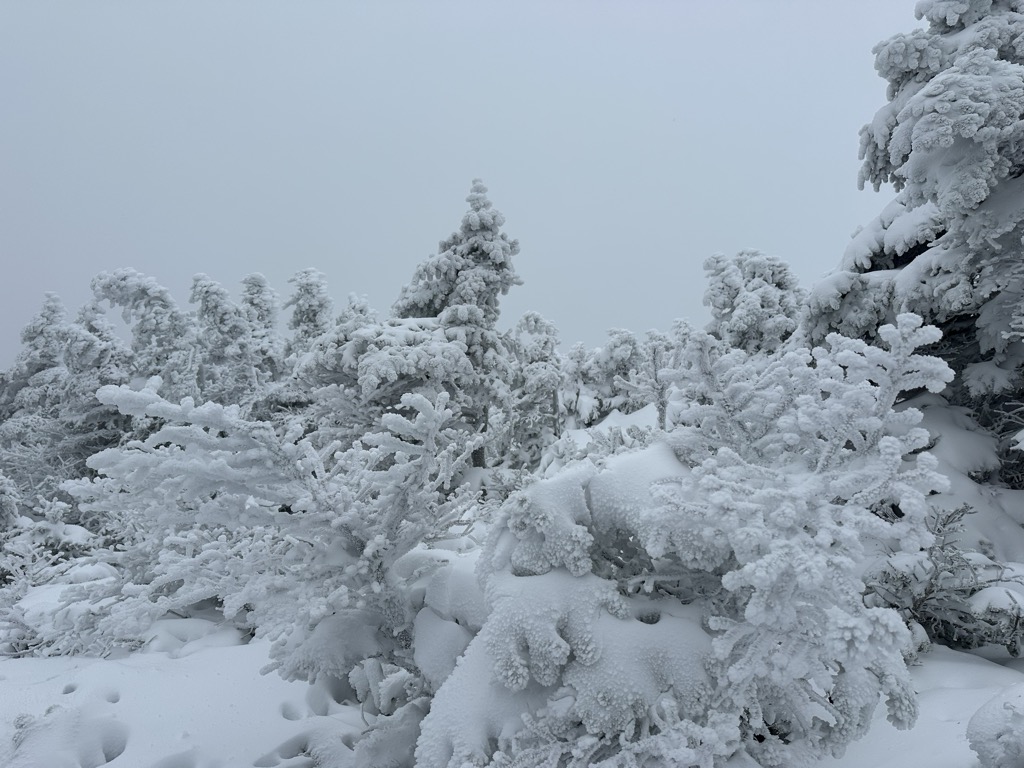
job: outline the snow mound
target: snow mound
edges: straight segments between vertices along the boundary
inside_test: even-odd
[[[23,714],[15,722],[15,734],[12,740],[14,746],[4,763],[9,768],[96,768],[107,765],[124,753],[128,742],[129,729],[112,715],[96,715],[88,712],[84,706],[68,709],[54,705],[41,718]]]
[[[1024,764],[1024,682],[1009,687],[983,705],[974,715],[968,724],[967,733],[971,748],[979,757],[982,768],[1021,768]]]

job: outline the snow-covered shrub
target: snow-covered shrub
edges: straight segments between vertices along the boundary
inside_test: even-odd
[[[910,552],[929,545],[926,493],[943,486],[916,411],[892,408],[904,389],[942,389],[950,374],[943,362],[914,353],[938,335],[912,314],[878,330],[886,349],[833,334],[825,347],[751,356],[695,331],[676,380],[687,382],[694,404],[680,415],[688,424],[641,451],[576,463],[514,495],[501,507],[479,567],[491,614],[448,679],[441,686],[422,725],[416,761],[425,768],[472,765],[621,766],[706,766],[743,748],[765,766],[801,764],[824,754],[841,754],[846,744],[866,732],[879,697],[885,697],[891,722],[900,727],[912,725],[917,709],[902,655],[911,637],[896,611],[864,606],[859,566],[868,542]]]
[[[630,331],[623,329],[610,329],[605,344],[589,351],[581,344],[574,345],[563,363],[564,391],[563,398],[571,425],[582,428],[592,426],[616,409],[627,413],[646,404],[631,398],[631,393],[623,384],[630,379],[630,375],[643,367],[643,353],[640,340]]]
[[[485,623],[435,697],[417,746],[416,763],[424,767],[474,765],[590,765],[658,743],[671,758],[726,752],[716,731],[693,726],[709,691],[703,665],[711,640],[701,627],[699,609],[677,603],[660,605],[643,595],[622,595],[614,580],[591,573],[593,537],[585,525],[592,522],[587,499],[601,470],[586,460],[524,490],[503,505],[484,552],[479,570],[490,612]],[[650,480],[680,468],[669,449],[662,445],[660,455],[637,453],[622,455],[630,461],[607,487],[612,492],[620,481],[632,476],[644,497]]]
[[[1024,567],[999,564],[980,552],[964,549],[959,542],[963,518],[972,511],[967,505],[948,512],[939,512],[930,518],[929,525],[935,537],[930,547],[918,552],[902,552],[891,555],[865,574],[868,604],[896,608],[907,621],[919,624],[933,641],[955,648],[971,649],[991,644],[1003,646],[1016,657],[1024,647]]]
[[[403,411],[384,414],[379,430],[368,434],[338,463],[343,470],[344,504],[336,507],[330,524],[333,534],[323,538],[331,543],[324,580],[314,605],[301,610],[296,628],[287,632],[277,644],[274,652],[287,676],[313,679],[321,672],[346,675],[358,658],[333,658],[320,644],[324,640],[336,643],[340,620],[363,625],[359,632],[378,631],[381,646],[402,662],[411,659],[415,608],[406,592],[406,582],[421,577],[417,568],[401,569],[396,565],[423,542],[459,536],[470,522],[466,517],[477,496],[461,479],[480,440],[466,434],[445,393],[432,402],[421,395],[410,394],[402,398]],[[429,559],[423,567],[429,569],[438,563]]]
[[[20,655],[34,653],[45,641],[45,632],[33,623],[21,602],[35,588],[65,579],[77,559],[86,555],[101,544],[101,538],[80,526],[67,522],[70,506],[62,502],[52,501],[42,505],[38,520],[23,516],[13,518],[10,527],[0,531],[0,655]],[[0,505],[4,504],[4,489],[0,485]]]
[[[163,426],[145,439],[99,453],[89,462],[99,476],[67,485],[69,491],[89,513],[106,518],[108,528],[120,532],[116,545],[100,550],[94,557],[115,567],[118,577],[70,587],[45,645],[49,652],[106,651],[116,645],[138,643],[150,623],[169,611],[186,614],[193,605],[215,600],[225,617],[277,640],[273,653],[288,674],[313,679],[323,672],[343,679],[360,659],[407,646],[411,620],[400,585],[394,583],[393,564],[409,550],[459,524],[474,495],[459,483],[475,444],[464,432],[444,393],[433,402],[412,394],[402,400],[402,411],[384,415],[380,428],[347,450],[336,444],[317,451],[299,432],[278,434],[270,424],[242,419],[236,406],[168,402],[157,394],[158,380],[142,391],[113,386],[100,390],[100,399],[133,416],[161,419]]]
[[[125,418],[97,401],[94,394],[101,385],[127,382],[130,353],[99,312],[88,304],[70,321],[58,297],[49,293],[41,310],[22,331],[23,348],[10,370],[0,374],[0,471],[15,488],[19,513],[36,515],[50,500],[70,501],[59,489],[61,481],[89,474],[85,461],[94,452],[117,443],[129,426]],[[75,509],[67,522],[80,522]]]

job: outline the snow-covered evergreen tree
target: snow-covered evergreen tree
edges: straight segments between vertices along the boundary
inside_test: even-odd
[[[199,346],[195,319],[180,309],[168,290],[154,280],[128,267],[114,272],[98,274],[91,282],[97,308],[105,301],[120,310],[131,334],[132,375],[142,382],[154,376],[160,376],[164,394],[173,400],[187,396],[198,397],[197,377],[199,361]]]
[[[959,374],[949,393],[956,404],[974,406],[982,422],[1001,438],[1002,480],[1018,487],[1024,483],[1024,464],[1014,458],[1011,435],[1020,429],[1024,325],[1020,299],[1024,296],[1024,273],[1020,268],[1024,227],[1024,51],[1017,41],[1024,32],[1024,10],[1018,2],[985,0],[922,0],[915,11],[928,27],[895,36],[875,47],[877,71],[889,83],[888,102],[861,131],[862,184],[892,184],[898,194],[880,215],[853,238],[838,271],[818,285],[811,299],[812,331],[819,338],[833,328],[849,335],[870,335],[878,324],[903,311],[914,311],[942,328],[945,336],[935,349]]]
[[[275,327],[277,313],[276,296],[262,275],[249,275],[243,282],[242,301],[236,305],[222,285],[201,274],[194,277],[190,300],[196,305],[200,350],[198,381],[202,398],[228,404],[236,404],[248,407],[263,396],[268,385],[279,377],[283,361],[284,344]]]
[[[152,622],[170,611],[187,616],[197,605],[214,604],[230,622],[274,636],[292,627],[300,605],[309,605],[337,568],[331,554],[344,538],[331,527],[345,503],[345,491],[324,462],[338,446],[319,453],[299,433],[279,435],[272,424],[244,419],[237,405],[225,406],[211,402],[197,405],[188,397],[176,405],[159,397],[160,380],[154,378],[143,388],[103,387],[98,398],[130,418],[149,420],[160,425],[147,436],[98,453],[89,461],[97,476],[68,483],[66,488],[90,519],[103,521],[112,541],[93,552],[92,561],[103,567],[102,578],[86,580],[65,590],[62,607],[49,621],[34,627],[37,653],[106,652],[114,647],[139,645]]]
[[[59,417],[61,436],[55,450],[61,459],[54,464],[68,467],[64,479],[88,476],[91,472],[86,465],[87,459],[98,451],[118,444],[131,427],[130,420],[113,407],[98,400],[96,393],[103,386],[125,384],[131,376],[132,362],[130,349],[118,335],[112,324],[90,303],[82,307],[75,318],[65,329],[64,363],[68,376],[61,398]]]
[[[465,418],[480,431],[486,430],[493,406],[508,412],[510,395],[505,384],[509,377],[509,353],[496,329],[499,312],[499,298],[521,282],[511,261],[519,251],[519,244],[502,231],[505,219],[486,196],[487,189],[478,178],[473,184],[467,200],[471,209],[464,215],[460,229],[439,244],[438,253],[421,263],[393,306],[392,313],[396,319],[436,318],[448,340],[463,345],[474,369],[474,380],[464,380],[460,386],[462,401],[460,405]],[[474,460],[483,467],[485,458],[481,449]]]
[[[560,400],[562,378],[560,357],[557,350],[558,334],[554,325],[535,312],[528,312],[522,316],[512,332],[507,345],[514,358],[513,377],[510,386],[512,409],[504,417],[507,423],[502,426],[508,447],[502,451],[509,466],[534,469],[538,466],[543,449],[560,437],[564,423],[564,414]]]
[[[289,357],[301,355],[307,351],[314,340],[329,330],[333,323],[333,302],[328,293],[325,276],[316,269],[308,268],[298,272],[288,280],[296,287],[284,306],[293,310],[287,327],[294,332],[286,347]]]
[[[223,403],[243,403],[256,394],[258,378],[253,351],[252,328],[245,313],[230,297],[225,288],[204,274],[197,274],[193,279],[190,302],[196,305],[197,334],[199,343],[198,386],[203,399]]]
[[[707,330],[732,346],[751,352],[759,350],[772,352],[797,330],[806,297],[790,267],[779,258],[767,256],[757,251],[745,250],[730,258],[718,254],[705,261],[704,266],[707,282],[703,302],[711,308],[712,320]]]
[[[285,342],[278,331],[277,324],[280,306],[278,295],[271,287],[266,277],[259,273],[254,273],[243,278],[240,304],[242,311],[249,323],[254,355],[258,361],[257,369],[265,381],[275,381],[282,376]]]
[[[46,294],[43,306],[21,332],[23,347],[11,368],[3,376],[0,398],[0,473],[4,474],[17,490],[16,499],[31,506],[40,496],[45,497],[55,492],[54,473],[62,479],[66,477],[60,470],[60,461],[53,447],[63,436],[60,421],[61,398],[67,386],[69,375],[64,361],[68,324],[66,309],[57,295]]]
[[[616,410],[625,413],[631,413],[655,401],[654,388],[659,388],[655,358],[663,357],[655,340],[661,335],[654,331],[650,337],[652,345],[645,348],[644,341],[626,329],[609,329],[606,343],[590,351],[577,343],[565,358],[563,371],[566,407],[573,423],[580,427],[592,426]]]
[[[683,355],[694,403],[665,441],[597,463],[583,461],[514,495],[502,506],[479,569],[491,613],[431,705],[417,749],[417,766],[444,768],[470,763],[515,766],[710,766],[743,749],[765,766],[802,764],[827,753],[840,754],[847,743],[865,733],[880,695],[887,699],[890,720],[902,728],[912,724],[916,707],[902,655],[911,638],[896,611],[863,605],[859,563],[869,546],[915,552],[932,541],[925,525],[927,493],[943,486],[916,411],[893,409],[904,388],[942,389],[951,377],[943,362],[914,353],[938,336],[913,315],[880,330],[885,348],[833,334],[824,348],[786,348],[753,355],[696,331]],[[510,727],[516,712],[524,724]]]
[[[515,271],[512,260],[519,251],[518,241],[510,239],[501,229],[505,222],[504,216],[494,208],[487,196],[487,189],[481,180],[476,179],[466,200],[470,205],[459,230],[440,242],[437,254],[427,259],[418,266],[410,283],[403,288],[392,309],[393,315],[398,318],[439,317],[446,309],[463,306],[473,306],[482,310],[481,326],[493,328],[499,316],[498,299],[521,281]]]
[[[67,500],[59,491],[60,482],[88,474],[86,459],[96,451],[118,442],[129,423],[114,410],[101,405],[94,395],[99,386],[126,382],[129,375],[130,354],[103,317],[88,305],[70,322],[59,298],[50,293],[38,315],[22,331],[24,347],[10,370],[5,373],[2,397],[4,404],[0,422],[0,469],[19,490],[18,497],[25,511],[59,498]]]
[[[15,401],[33,378],[46,371],[59,367],[63,357],[63,332],[67,323],[67,312],[58,295],[47,292],[42,308],[21,331],[20,338],[23,345],[11,369],[2,374],[0,393],[0,418],[6,419],[18,406]],[[21,396],[22,400],[36,398],[26,393]]]
[[[668,429],[668,408],[673,379],[671,372],[678,350],[679,340],[659,331],[651,330],[645,334],[640,347],[639,368],[631,369],[628,376],[617,376],[614,384],[628,395],[627,408],[632,411],[653,404],[657,411],[657,427],[663,430]]]

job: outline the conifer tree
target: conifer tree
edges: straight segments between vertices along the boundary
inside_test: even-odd
[[[560,436],[564,425],[565,416],[561,404],[561,361],[557,351],[558,333],[554,325],[535,312],[528,312],[522,316],[513,331],[508,345],[515,356],[514,373],[511,386],[512,410],[508,415],[507,438],[509,443],[508,460],[513,465],[535,469],[538,465],[544,448]]]
[[[915,11],[928,27],[893,36],[875,47],[876,69],[888,82],[888,101],[861,131],[861,185],[893,185],[897,197],[852,239],[839,270],[822,282],[811,297],[811,333],[818,340],[833,329],[848,335],[871,336],[879,324],[901,311],[916,312],[942,329],[944,338],[933,348],[959,375],[947,393],[956,404],[974,407],[981,421],[1001,438],[1004,482],[1024,488],[1024,465],[1014,459],[1012,436],[1024,426],[1019,405],[1024,398],[1024,272],[1020,269],[1024,216],[1024,51],[1017,42],[1024,33],[1024,17],[1018,2],[985,0],[922,0]]]
[[[94,397],[98,388],[106,384],[120,384],[128,380],[129,352],[96,308],[87,304],[71,322],[58,296],[49,293],[41,310],[21,333],[24,347],[11,370],[4,374],[3,413],[0,422],[0,472],[7,475],[25,509],[34,509],[54,499],[68,499],[58,491],[62,481],[90,474],[85,461],[96,451],[117,443],[129,426],[116,410],[103,405]],[[78,522],[74,510],[70,522]]]
[[[95,393],[103,386],[124,384],[130,380],[131,352],[109,321],[91,304],[85,304],[65,330],[64,362],[68,375],[63,393],[60,413],[61,437],[56,449],[61,458],[60,463],[68,468],[66,479],[90,476],[91,472],[86,463],[89,457],[99,451],[117,444],[130,429],[132,423],[112,406],[100,402]]]
[[[521,283],[512,263],[512,258],[519,253],[519,241],[510,239],[501,229],[505,222],[504,216],[495,209],[486,195],[487,189],[480,179],[474,179],[467,201],[471,207],[464,216],[459,230],[440,242],[437,254],[427,259],[416,268],[411,282],[403,288],[392,309],[393,316],[400,318],[440,317],[448,308],[471,306],[481,309],[480,325],[493,330],[499,315],[498,304],[500,295],[506,295],[510,288]]]
[[[767,256],[757,251],[745,250],[730,258],[719,254],[705,261],[704,266],[707,282],[703,303],[711,309],[712,319],[707,331],[731,345],[749,352],[760,351],[773,352],[798,328],[801,311],[805,304],[805,294],[788,264],[776,257]]]
[[[47,293],[42,307],[21,332],[22,347],[11,369],[4,373],[0,390],[0,418],[7,419],[18,406],[15,401],[33,378],[46,371],[56,368],[62,360],[63,335],[67,322],[67,312],[59,296],[53,293]],[[29,393],[23,393],[20,400],[35,397]]]
[[[256,372],[251,355],[251,327],[241,308],[232,301],[226,289],[204,274],[198,274],[193,279],[190,300],[196,307],[199,346],[198,385],[203,399],[224,403],[242,403],[255,393],[257,383]]]
[[[292,308],[292,314],[287,327],[294,332],[288,343],[287,353],[290,358],[308,351],[313,341],[325,333],[331,328],[333,320],[333,303],[328,293],[324,274],[313,268],[308,268],[298,272],[288,281],[296,286],[292,295],[285,304],[285,308]]]
[[[475,431],[486,431],[492,407],[507,411],[509,402],[508,386],[510,355],[496,329],[499,312],[499,298],[521,282],[511,261],[519,251],[518,241],[510,239],[502,230],[505,219],[486,196],[487,188],[476,178],[467,199],[471,207],[464,216],[459,230],[440,243],[438,253],[419,265],[391,309],[395,319],[420,318],[437,318],[447,340],[462,344],[473,366],[473,376],[460,382],[462,413]],[[482,447],[473,458],[477,466],[483,466],[486,461]]]
[[[197,378],[199,360],[197,330],[194,318],[180,309],[168,290],[151,277],[146,276],[133,269],[128,268],[109,273],[101,273],[92,280],[92,287],[97,308],[105,301],[120,309],[124,320],[131,332],[132,374],[142,380],[158,375],[162,383],[162,393],[174,401],[186,396],[199,397]]]
[[[52,479],[55,472],[61,475],[58,457],[50,450],[61,438],[60,413],[62,395],[67,385],[68,373],[64,363],[64,353],[68,324],[66,309],[56,294],[48,293],[40,310],[21,332],[23,347],[11,369],[5,373],[0,400],[0,472],[7,476],[17,491],[17,498],[31,508],[37,499],[53,493],[57,485]]]

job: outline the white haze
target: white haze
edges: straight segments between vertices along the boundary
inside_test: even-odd
[[[916,24],[911,0],[732,2],[387,3],[151,2],[0,2],[0,254],[5,268],[0,290],[0,365],[7,366],[18,351],[18,332],[39,307],[44,291],[56,291],[72,309],[89,297],[88,281],[98,271],[129,265],[153,275],[185,303],[192,274],[204,271],[233,290],[245,274],[262,271],[284,296],[289,275],[309,265],[324,271],[339,305],[350,291],[367,295],[374,306],[385,311],[418,262],[459,224],[471,179],[482,176],[523,249],[516,265],[525,282],[503,301],[505,323],[533,308],[558,324],[563,341],[598,345],[608,327],[665,328],[679,315],[703,320],[701,263],[709,254],[753,247],[788,259],[807,283],[836,264],[850,234],[889,198],[856,190],[858,129],[884,101],[884,84],[872,71],[872,44]]]

